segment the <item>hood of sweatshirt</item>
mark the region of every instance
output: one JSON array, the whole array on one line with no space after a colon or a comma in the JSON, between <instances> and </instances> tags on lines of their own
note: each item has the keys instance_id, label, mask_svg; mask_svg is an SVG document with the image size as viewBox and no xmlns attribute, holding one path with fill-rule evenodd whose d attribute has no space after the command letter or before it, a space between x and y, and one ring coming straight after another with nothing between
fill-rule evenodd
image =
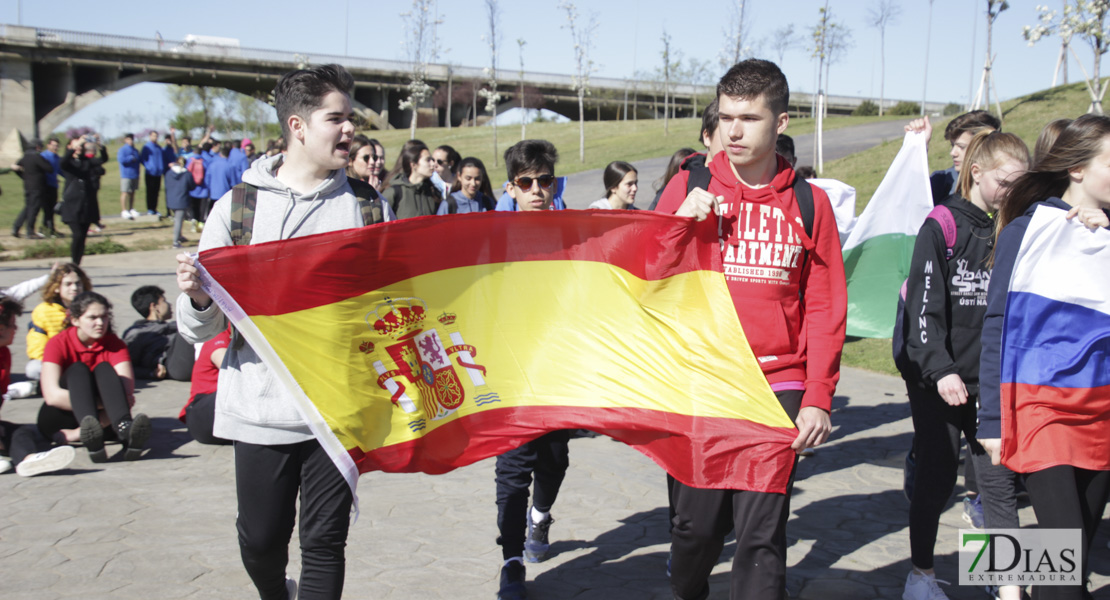
<instances>
[{"instance_id":1,"label":"hood of sweatshirt","mask_svg":"<svg viewBox=\"0 0 1110 600\"><path fill-rule=\"evenodd\" d=\"M290 198L296 201L309 201L326 198L336 194L345 188L346 180L345 174L342 169L334 171L314 189L302 194L287 186L276 178L276 174L284 162L284 154L278 154L272 157L261 159L252 164L250 169L243 174L242 181L262 190Z\"/></svg>"},{"instance_id":2,"label":"hood of sweatshirt","mask_svg":"<svg viewBox=\"0 0 1110 600\"><path fill-rule=\"evenodd\" d=\"M993 227L993 218L977 206L957 193L949 196L943 203L951 210L958 213L974 225L980 227Z\"/></svg>"},{"instance_id":3,"label":"hood of sweatshirt","mask_svg":"<svg viewBox=\"0 0 1110 600\"><path fill-rule=\"evenodd\" d=\"M787 160L776 154L777 170L771 182L761 187L754 188L741 183L732 168L726 154L722 150L709 165L714 181L728 190L723 196L728 201L722 216L724 222L724 231L732 232L726 240L730 243L735 243L738 235L736 227L728 225L740 218L745 203L764 204L782 211L787 217L786 221L794 231L803 246L808 250L813 250L814 245L809 236L805 234L797 204L794 200L792 187L795 180L795 172Z\"/></svg>"}]
</instances>

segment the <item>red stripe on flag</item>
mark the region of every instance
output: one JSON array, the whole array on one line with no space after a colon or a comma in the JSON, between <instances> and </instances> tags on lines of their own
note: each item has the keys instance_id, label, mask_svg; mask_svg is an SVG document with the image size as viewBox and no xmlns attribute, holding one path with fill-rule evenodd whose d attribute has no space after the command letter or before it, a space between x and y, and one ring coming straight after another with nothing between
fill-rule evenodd
<instances>
[{"instance_id":1,"label":"red stripe on flag","mask_svg":"<svg viewBox=\"0 0 1110 600\"><path fill-rule=\"evenodd\" d=\"M1003 383L1001 388L1002 414L1003 464L1017 473L1029 473L1060 465L1069 465L1088 470L1103 471L1110 470L1110 386L1094 388L1062 388L1016 383Z\"/></svg>"},{"instance_id":2,"label":"red stripe on flag","mask_svg":"<svg viewBox=\"0 0 1110 600\"><path fill-rule=\"evenodd\" d=\"M451 268L525 261L590 261L612 264L644 280L658 280L695 270L722 270L720 252L716 244L716 224L706 221L691 228L689 219L643 211L544 211L540 212L498 212L413 218L361 228L248 246L215 248L200 253L200 261L210 274L233 296L248 315L278 315L341 301L417 276Z\"/></svg>"},{"instance_id":3,"label":"red stripe on flag","mask_svg":"<svg viewBox=\"0 0 1110 600\"><path fill-rule=\"evenodd\" d=\"M678 480L693 487L732 489L784 493L796 456L789 446L797 436L797 430L767 426L747 420L699 417L643 409L555 407L515 407L487 410L457 419L430 432L419 440L391 445L366 453L356 449L349 452L361 471L443 473L505 452L550 431L585 427L628 444L653 460Z\"/></svg>"}]
</instances>

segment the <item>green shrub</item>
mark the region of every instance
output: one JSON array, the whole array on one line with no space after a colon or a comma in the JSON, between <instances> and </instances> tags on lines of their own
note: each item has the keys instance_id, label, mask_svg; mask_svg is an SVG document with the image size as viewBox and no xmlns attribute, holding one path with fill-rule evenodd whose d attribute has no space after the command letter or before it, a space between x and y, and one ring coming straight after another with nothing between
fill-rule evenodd
<instances>
[{"instance_id":1,"label":"green shrub","mask_svg":"<svg viewBox=\"0 0 1110 600\"><path fill-rule=\"evenodd\" d=\"M907 116L915 116L920 114L921 108L919 103L908 101L900 101L886 113L890 115Z\"/></svg>"},{"instance_id":2,"label":"green shrub","mask_svg":"<svg viewBox=\"0 0 1110 600\"><path fill-rule=\"evenodd\" d=\"M87 245L85 251L85 255L106 254L110 254L127 252L128 248L122 244L115 242L110 236Z\"/></svg>"},{"instance_id":3,"label":"green shrub","mask_svg":"<svg viewBox=\"0 0 1110 600\"><path fill-rule=\"evenodd\" d=\"M70 254L70 249L68 245L54 241L40 241L24 248L23 253L23 259L50 258L57 258L68 257Z\"/></svg>"},{"instance_id":4,"label":"green shrub","mask_svg":"<svg viewBox=\"0 0 1110 600\"><path fill-rule=\"evenodd\" d=\"M949 102L944 108L942 114L945 116L952 116L960 114L964 112L963 106L956 103Z\"/></svg>"},{"instance_id":5,"label":"green shrub","mask_svg":"<svg viewBox=\"0 0 1110 600\"><path fill-rule=\"evenodd\" d=\"M864 100L861 104L854 109L851 114L853 116L874 116L879 114L879 106L874 102L870 100Z\"/></svg>"}]
</instances>

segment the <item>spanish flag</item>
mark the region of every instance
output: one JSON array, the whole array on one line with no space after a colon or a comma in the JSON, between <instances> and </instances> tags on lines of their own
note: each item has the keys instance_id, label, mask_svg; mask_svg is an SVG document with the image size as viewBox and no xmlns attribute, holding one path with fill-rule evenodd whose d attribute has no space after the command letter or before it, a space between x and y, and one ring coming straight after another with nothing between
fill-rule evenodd
<instances>
[{"instance_id":1,"label":"spanish flag","mask_svg":"<svg viewBox=\"0 0 1110 600\"><path fill-rule=\"evenodd\" d=\"M417 218L270 243L207 250L198 256L206 291L298 400L300 411L353 487L361 471L442 473L502 453L555 429L587 428L636 447L686 485L784 493L792 465L795 428L775 398L746 341L724 280L715 225L642 211L546 211Z\"/></svg>"},{"instance_id":2,"label":"spanish flag","mask_svg":"<svg viewBox=\"0 0 1110 600\"><path fill-rule=\"evenodd\" d=\"M1110 471L1110 276L1110 232L1104 229L1093 231L1065 218L1065 210L1041 205L1035 211L1021 242L1007 294L1003 326L1001 369L1002 463L1017 473L1030 473L1061 464L1094 471Z\"/></svg>"}]
</instances>

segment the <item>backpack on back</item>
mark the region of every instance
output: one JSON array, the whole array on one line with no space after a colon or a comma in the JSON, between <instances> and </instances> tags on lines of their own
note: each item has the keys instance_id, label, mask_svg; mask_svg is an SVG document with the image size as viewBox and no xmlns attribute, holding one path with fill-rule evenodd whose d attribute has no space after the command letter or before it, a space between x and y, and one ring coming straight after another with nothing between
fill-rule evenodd
<instances>
[{"instance_id":1,"label":"backpack on back","mask_svg":"<svg viewBox=\"0 0 1110 600\"><path fill-rule=\"evenodd\" d=\"M812 238L814 221L814 204L812 188L810 184L802 178L796 176L792 187L806 234ZM702 189L707 191L711 178L710 168L706 166L696 166L688 169L689 175L687 182L687 194L696 189Z\"/></svg>"},{"instance_id":2,"label":"backpack on back","mask_svg":"<svg viewBox=\"0 0 1110 600\"><path fill-rule=\"evenodd\" d=\"M186 167L186 169L191 173L193 180L196 185L203 185L205 177L204 161L198 157L191 157Z\"/></svg>"},{"instance_id":3,"label":"backpack on back","mask_svg":"<svg viewBox=\"0 0 1110 600\"><path fill-rule=\"evenodd\" d=\"M892 337L892 353L896 367L903 376L907 374L909 365L903 329L905 321L904 316L908 278L902 283L897 304L896 320ZM935 220L941 228L946 246L945 259L950 261L954 255L954 249L957 239L957 227L951 211L947 206L938 205L927 215L926 220L931 219Z\"/></svg>"}]
</instances>

